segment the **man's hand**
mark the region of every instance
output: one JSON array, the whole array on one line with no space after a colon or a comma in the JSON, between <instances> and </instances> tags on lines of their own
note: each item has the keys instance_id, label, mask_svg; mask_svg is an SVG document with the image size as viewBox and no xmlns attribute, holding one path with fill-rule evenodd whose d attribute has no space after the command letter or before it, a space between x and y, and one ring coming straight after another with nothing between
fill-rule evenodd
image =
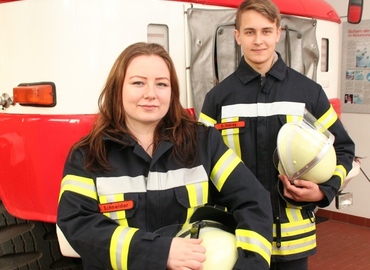
<instances>
[{"instance_id":1,"label":"man's hand","mask_svg":"<svg viewBox=\"0 0 370 270\"><path fill-rule=\"evenodd\" d=\"M295 201L300 202L317 202L322 200L325 196L324 194L316 183L310 181L302 180L295 180L291 183L286 175L279 175L278 177L282 182L284 186L284 196Z\"/></svg>"},{"instance_id":2,"label":"man's hand","mask_svg":"<svg viewBox=\"0 0 370 270\"><path fill-rule=\"evenodd\" d=\"M171 245L168 259L167 264L167 269L172 270L203 270L203 263L206 259L205 253L206 251L205 247L201 245L202 239L191 239L175 237L172 241Z\"/></svg>"}]
</instances>

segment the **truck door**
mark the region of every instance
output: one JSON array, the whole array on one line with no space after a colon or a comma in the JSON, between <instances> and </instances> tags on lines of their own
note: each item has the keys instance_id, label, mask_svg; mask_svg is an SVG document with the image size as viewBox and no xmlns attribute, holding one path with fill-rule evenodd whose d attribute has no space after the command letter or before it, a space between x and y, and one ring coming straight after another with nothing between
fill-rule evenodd
<instances>
[{"instance_id":1,"label":"truck door","mask_svg":"<svg viewBox=\"0 0 370 270\"><path fill-rule=\"evenodd\" d=\"M199 115L204 98L206 94L210 89L229 75L236 69L239 63L241 55L241 48L236 42L234 37L235 21L235 9L216 10L188 8L187 12L187 16L189 28L191 49L190 72L191 86L196 116ZM289 66L316 81L317 66L319 58L319 50L316 38L316 20L283 15L282 16L281 24L282 30L280 41L276 48L288 66Z\"/></svg>"}]
</instances>

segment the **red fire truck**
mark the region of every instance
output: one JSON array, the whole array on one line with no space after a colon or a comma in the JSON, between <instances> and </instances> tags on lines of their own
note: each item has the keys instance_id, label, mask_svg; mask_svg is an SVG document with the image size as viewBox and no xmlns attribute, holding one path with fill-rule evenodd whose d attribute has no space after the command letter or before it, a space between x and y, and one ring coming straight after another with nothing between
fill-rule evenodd
<instances>
[{"instance_id":1,"label":"red fire truck","mask_svg":"<svg viewBox=\"0 0 370 270\"><path fill-rule=\"evenodd\" d=\"M58 196L64 163L71 145L88 132L95 119L98 98L113 61L127 45L139 41L155 42L164 46L173 58L179 76L182 105L197 117L206 92L235 69L242 55L233 37L235 10L242 0L146 1L122 0L38 0L0 1L0 192L0 269L81 269L80 260L64 257L60 253L55 231ZM287 64L320 83L340 116L339 82L340 72L340 19L335 10L324 0L273 0L282 12L282 34L278 49ZM361 0L354 0L349 7L351 21L358 22L361 16Z\"/></svg>"}]
</instances>

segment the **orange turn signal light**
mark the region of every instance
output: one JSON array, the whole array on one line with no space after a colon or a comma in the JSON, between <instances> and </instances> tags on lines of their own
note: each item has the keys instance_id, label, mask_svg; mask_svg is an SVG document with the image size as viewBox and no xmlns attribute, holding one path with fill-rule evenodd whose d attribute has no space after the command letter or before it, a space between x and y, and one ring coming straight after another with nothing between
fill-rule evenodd
<instances>
[{"instance_id":1,"label":"orange turn signal light","mask_svg":"<svg viewBox=\"0 0 370 270\"><path fill-rule=\"evenodd\" d=\"M43 82L41 83L29 83L19 84L18 87L13 88L13 95L14 103L18 103L24 106L33 106L54 107L56 104L56 95L55 84L51 82Z\"/></svg>"}]
</instances>

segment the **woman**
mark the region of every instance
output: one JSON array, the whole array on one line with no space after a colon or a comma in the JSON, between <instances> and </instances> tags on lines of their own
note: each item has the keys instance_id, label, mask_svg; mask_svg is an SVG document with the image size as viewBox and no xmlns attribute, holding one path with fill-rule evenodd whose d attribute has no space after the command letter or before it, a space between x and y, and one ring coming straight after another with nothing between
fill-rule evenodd
<instances>
[{"instance_id":1,"label":"woman","mask_svg":"<svg viewBox=\"0 0 370 270\"><path fill-rule=\"evenodd\" d=\"M218 131L196 123L180 105L178 80L173 62L167 52L158 44L136 43L125 49L114 63L104 88L99 98L99 110L98 119L88 135L75 144L65 165L64 176L61 187L57 224L71 245L81 256L85 269L201 269L205 259L205 248L201 245L202 239L190 239L162 236L154 232L163 227L175 224L187 224L196 209L207 204L225 206L237 221L236 236L239 256L234 269L269 269L272 236L271 229L272 220L269 196L262 186L236 155L224 144Z\"/></svg>"}]
</instances>

